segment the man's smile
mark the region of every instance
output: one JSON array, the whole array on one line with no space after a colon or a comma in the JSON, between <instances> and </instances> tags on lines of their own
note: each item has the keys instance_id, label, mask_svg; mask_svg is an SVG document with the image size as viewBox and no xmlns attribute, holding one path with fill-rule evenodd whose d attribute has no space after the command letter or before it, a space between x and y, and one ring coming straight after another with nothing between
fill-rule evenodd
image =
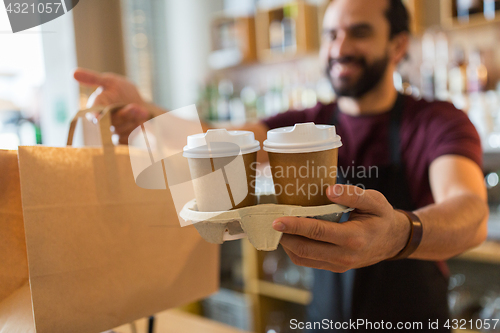
<instances>
[{"instance_id":1,"label":"man's smile","mask_svg":"<svg viewBox=\"0 0 500 333\"><path fill-rule=\"evenodd\" d=\"M358 63L354 62L344 62L346 63L335 62L333 66L331 67L330 74L333 78L340 78L340 79L344 78L351 77L356 74L361 70L361 66Z\"/></svg>"}]
</instances>

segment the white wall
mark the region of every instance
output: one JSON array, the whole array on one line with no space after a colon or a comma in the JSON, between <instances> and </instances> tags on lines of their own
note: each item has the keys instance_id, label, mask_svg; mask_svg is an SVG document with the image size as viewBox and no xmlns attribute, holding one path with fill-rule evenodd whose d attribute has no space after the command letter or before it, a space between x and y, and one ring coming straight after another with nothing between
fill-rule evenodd
<instances>
[{"instance_id":1,"label":"white wall","mask_svg":"<svg viewBox=\"0 0 500 333\"><path fill-rule=\"evenodd\" d=\"M168 78L164 84L162 100L166 107L173 109L193 104L196 100L199 83L203 81L209 72L207 60L211 49L210 24L214 13L222 11L223 7L223 0L165 0L165 19L166 30L163 51L165 58L156 61L166 61L167 65L163 72L158 75L164 75Z\"/></svg>"},{"instance_id":2,"label":"white wall","mask_svg":"<svg viewBox=\"0 0 500 333\"><path fill-rule=\"evenodd\" d=\"M11 33L11 28L4 5L0 5L0 47L2 51L0 53L0 99L8 100L12 102L17 106L24 110L32 105L32 89L38 88L43 84L45 73L43 64L42 41L40 27L36 27L24 32L15 34Z\"/></svg>"},{"instance_id":3,"label":"white wall","mask_svg":"<svg viewBox=\"0 0 500 333\"><path fill-rule=\"evenodd\" d=\"M41 114L41 124L43 144L53 146L65 146L70 122L74 114L78 111L79 103L79 91L77 83L73 78L73 72L77 65L75 47L72 13L70 12L58 18L42 25L42 35L44 55L45 72L46 72L43 90L43 106Z\"/></svg>"}]
</instances>

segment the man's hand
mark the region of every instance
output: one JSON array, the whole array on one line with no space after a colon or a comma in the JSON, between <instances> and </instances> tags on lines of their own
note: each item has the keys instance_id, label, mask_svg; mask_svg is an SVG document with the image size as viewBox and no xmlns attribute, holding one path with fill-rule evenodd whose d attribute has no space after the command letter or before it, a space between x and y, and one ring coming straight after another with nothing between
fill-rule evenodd
<instances>
[{"instance_id":1,"label":"man's hand","mask_svg":"<svg viewBox=\"0 0 500 333\"><path fill-rule=\"evenodd\" d=\"M148 104L143 100L134 84L129 81L124 77L111 73L99 73L84 69L77 69L74 74L74 78L81 84L98 88L92 95L89 101L89 107L96 106L106 106L116 104L120 104L127 105L112 115L112 124L115 128L114 132L119 135L119 142L122 144L127 144L130 133L136 128L148 120L152 117Z\"/></svg>"},{"instance_id":2,"label":"man's hand","mask_svg":"<svg viewBox=\"0 0 500 333\"><path fill-rule=\"evenodd\" d=\"M332 202L356 209L350 214L350 220L341 224L313 219L292 217L285 217L275 220L273 224L274 229L284 233L280 242L292 261L297 265L339 272L344 272L348 270L372 265L395 256L404 248L409 237L410 231L410 225L406 216L399 212L395 211L383 195L379 192L371 190L363 190L357 187L342 185L336 185L329 188L327 192L328 197Z\"/></svg>"},{"instance_id":3,"label":"man's hand","mask_svg":"<svg viewBox=\"0 0 500 333\"><path fill-rule=\"evenodd\" d=\"M97 88L92 97L94 101L91 101L92 106L105 106L113 104L137 104L143 106L146 104L140 95L136 86L124 77L113 73L100 73L85 69L77 68L74 73L74 77L80 84L95 88Z\"/></svg>"}]
</instances>

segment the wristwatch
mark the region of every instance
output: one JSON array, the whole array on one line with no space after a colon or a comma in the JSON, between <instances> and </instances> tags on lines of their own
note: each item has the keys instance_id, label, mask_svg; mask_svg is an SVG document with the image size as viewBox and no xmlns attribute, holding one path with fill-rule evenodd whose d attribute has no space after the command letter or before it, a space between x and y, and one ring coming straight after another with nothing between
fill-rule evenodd
<instances>
[{"instance_id":1,"label":"wristwatch","mask_svg":"<svg viewBox=\"0 0 500 333\"><path fill-rule=\"evenodd\" d=\"M411 212L402 210L396 209L396 211L403 213L408 219L410 223L411 229L409 238L406 245L397 255L392 258L388 259L389 261L405 259L409 257L417 249L421 242L423 233L423 228L422 223L418 216Z\"/></svg>"}]
</instances>

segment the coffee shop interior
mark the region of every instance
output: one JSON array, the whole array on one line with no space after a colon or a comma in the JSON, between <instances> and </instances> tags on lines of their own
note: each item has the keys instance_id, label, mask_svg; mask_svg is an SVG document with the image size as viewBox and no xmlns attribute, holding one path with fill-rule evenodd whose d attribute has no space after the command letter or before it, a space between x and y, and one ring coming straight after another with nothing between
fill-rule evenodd
<instances>
[{"instance_id":1,"label":"coffee shop interior","mask_svg":"<svg viewBox=\"0 0 500 333\"><path fill-rule=\"evenodd\" d=\"M200 117L218 127L229 127L272 116L290 109L300 110L312 107L319 103L332 103L336 97L318 58L322 29L322 20L329 0L105 0L82 0L71 12L26 33L0 34L0 149L16 149L21 145L43 145L61 147L65 145L70 121L77 110L84 108L95 88L78 85L72 75L75 68L80 67L123 75L136 84L144 98L169 110L195 104ZM479 133L484 151L484 180L487 187L490 212L488 240L481 246L448 261L450 272L448 304L453 318L470 320L500 318L500 46L500 0L403 0L412 16L410 53L394 74L394 84L399 92L420 98L450 102L467 114ZM245 239L224 242L220 254L220 290L208 297L177 309L190 315L189 319L220 325L214 332L242 332L277 333L288 332L290 318L305 320L307 305L312 301L313 269L295 265L281 247L271 252L258 251ZM0 30L10 30L6 13L2 13Z\"/></svg>"}]
</instances>

